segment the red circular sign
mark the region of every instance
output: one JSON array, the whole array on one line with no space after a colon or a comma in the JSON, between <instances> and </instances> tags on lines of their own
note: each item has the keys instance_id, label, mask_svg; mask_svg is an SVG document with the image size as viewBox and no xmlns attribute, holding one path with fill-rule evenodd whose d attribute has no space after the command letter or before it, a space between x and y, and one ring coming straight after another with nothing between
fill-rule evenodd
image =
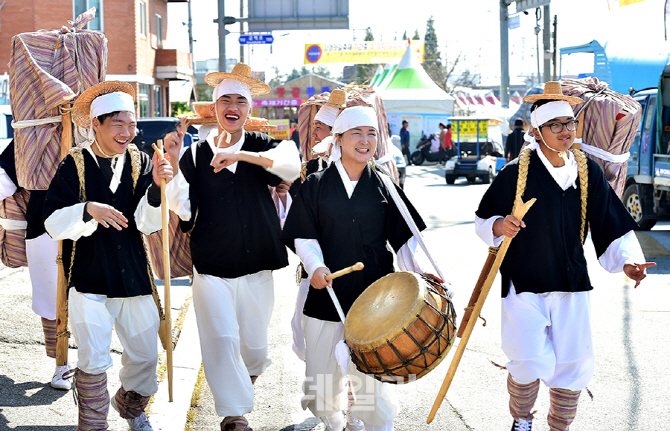
<instances>
[{"instance_id":1,"label":"red circular sign","mask_svg":"<svg viewBox=\"0 0 670 431\"><path fill-rule=\"evenodd\" d=\"M306 53L306 58L309 63L314 63L318 62L322 55L322 50L320 46L318 45L313 45L309 47L308 46Z\"/></svg>"}]
</instances>

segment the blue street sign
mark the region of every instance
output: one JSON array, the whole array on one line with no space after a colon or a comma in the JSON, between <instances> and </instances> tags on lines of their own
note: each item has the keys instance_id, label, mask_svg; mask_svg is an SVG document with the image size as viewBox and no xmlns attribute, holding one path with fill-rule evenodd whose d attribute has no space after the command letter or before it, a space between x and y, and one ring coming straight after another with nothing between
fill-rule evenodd
<instances>
[{"instance_id":1,"label":"blue street sign","mask_svg":"<svg viewBox=\"0 0 670 431\"><path fill-rule=\"evenodd\" d=\"M244 45L245 44L272 44L274 40L273 36L270 34L253 34L249 35L241 35L239 38L239 43Z\"/></svg>"}]
</instances>

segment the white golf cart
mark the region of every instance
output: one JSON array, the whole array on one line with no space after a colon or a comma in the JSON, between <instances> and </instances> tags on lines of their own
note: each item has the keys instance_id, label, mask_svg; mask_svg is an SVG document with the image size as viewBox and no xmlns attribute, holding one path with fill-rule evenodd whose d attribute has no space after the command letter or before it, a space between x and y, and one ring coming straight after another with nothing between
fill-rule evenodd
<instances>
[{"instance_id":1,"label":"white golf cart","mask_svg":"<svg viewBox=\"0 0 670 431\"><path fill-rule=\"evenodd\" d=\"M448 184L454 184L456 179L460 177L465 177L469 183L474 183L478 177L486 184L491 182L505 163L502 135L500 126L504 123L501 119L490 117L449 117L452 127L452 141L456 152L445 164L445 179Z\"/></svg>"}]
</instances>

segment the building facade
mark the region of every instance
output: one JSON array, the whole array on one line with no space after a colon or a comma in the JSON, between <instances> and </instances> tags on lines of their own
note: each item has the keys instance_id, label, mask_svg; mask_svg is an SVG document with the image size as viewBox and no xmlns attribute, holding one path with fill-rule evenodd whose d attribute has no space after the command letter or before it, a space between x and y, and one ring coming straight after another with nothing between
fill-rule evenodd
<instances>
[{"instance_id":1,"label":"building facade","mask_svg":"<svg viewBox=\"0 0 670 431\"><path fill-rule=\"evenodd\" d=\"M168 3L185 2L189 0L22 0L6 2L0 10L0 75L8 71L12 37L17 34L45 29L57 29L73 20L81 13L96 6L96 18L87 24L86 29L103 32L108 40L107 80L119 80L131 83L136 89L139 117L170 116L169 80L193 80L191 53L166 48Z\"/></svg>"}]
</instances>

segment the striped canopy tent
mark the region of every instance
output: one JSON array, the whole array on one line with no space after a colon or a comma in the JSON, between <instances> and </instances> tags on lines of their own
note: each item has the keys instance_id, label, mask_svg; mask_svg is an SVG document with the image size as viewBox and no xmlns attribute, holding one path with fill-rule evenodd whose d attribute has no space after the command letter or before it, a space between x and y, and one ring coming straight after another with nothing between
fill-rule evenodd
<instances>
[{"instance_id":1,"label":"striped canopy tent","mask_svg":"<svg viewBox=\"0 0 670 431\"><path fill-rule=\"evenodd\" d=\"M430 78L421 65L416 55L409 46L406 51L394 74L386 86L379 91L388 112L418 113L425 114L431 113L446 114L453 114L455 99L443 90Z\"/></svg>"},{"instance_id":2,"label":"striped canopy tent","mask_svg":"<svg viewBox=\"0 0 670 431\"><path fill-rule=\"evenodd\" d=\"M373 88L376 90L383 90L388 85L392 78L398 66L399 65L389 63L385 65L385 66L381 77L377 84Z\"/></svg>"},{"instance_id":3,"label":"striped canopy tent","mask_svg":"<svg viewBox=\"0 0 670 431\"><path fill-rule=\"evenodd\" d=\"M379 84L381 81L384 70L381 65L378 65L374 75L370 82L370 87L375 88L377 84Z\"/></svg>"}]
</instances>

